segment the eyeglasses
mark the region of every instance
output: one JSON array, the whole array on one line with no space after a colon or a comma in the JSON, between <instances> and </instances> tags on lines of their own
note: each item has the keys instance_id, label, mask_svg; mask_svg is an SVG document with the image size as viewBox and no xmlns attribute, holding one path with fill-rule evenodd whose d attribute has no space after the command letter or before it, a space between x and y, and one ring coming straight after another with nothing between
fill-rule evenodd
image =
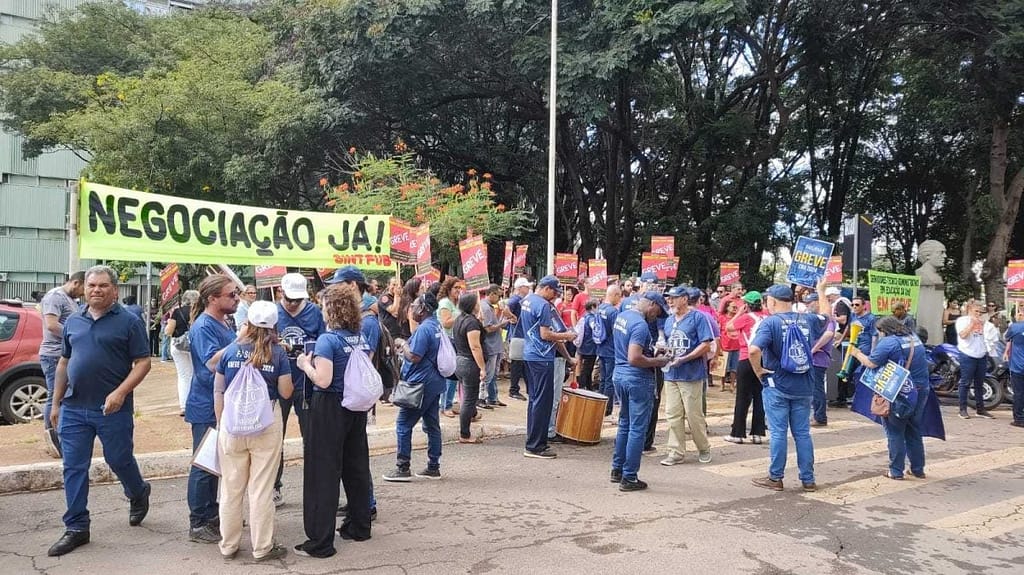
<instances>
[{"instance_id":1,"label":"eyeglasses","mask_svg":"<svg viewBox=\"0 0 1024 575\"><path fill-rule=\"evenodd\" d=\"M233 291L225 294L221 294L217 297L227 298L231 298L234 299L239 297L239 292L236 290Z\"/></svg>"},{"instance_id":2,"label":"eyeglasses","mask_svg":"<svg viewBox=\"0 0 1024 575\"><path fill-rule=\"evenodd\" d=\"M256 295L256 292L254 291L245 291L244 294L247 295Z\"/></svg>"},{"instance_id":3,"label":"eyeglasses","mask_svg":"<svg viewBox=\"0 0 1024 575\"><path fill-rule=\"evenodd\" d=\"M858 303L852 303L851 306L854 307L861 307L862 304Z\"/></svg>"},{"instance_id":4,"label":"eyeglasses","mask_svg":"<svg viewBox=\"0 0 1024 575\"><path fill-rule=\"evenodd\" d=\"M284 301L287 303L292 304L297 304L303 301L304 298L292 298L284 297Z\"/></svg>"},{"instance_id":5,"label":"eyeglasses","mask_svg":"<svg viewBox=\"0 0 1024 575\"><path fill-rule=\"evenodd\" d=\"M987 304L987 307L992 308L998 307L995 305L997 304Z\"/></svg>"}]
</instances>

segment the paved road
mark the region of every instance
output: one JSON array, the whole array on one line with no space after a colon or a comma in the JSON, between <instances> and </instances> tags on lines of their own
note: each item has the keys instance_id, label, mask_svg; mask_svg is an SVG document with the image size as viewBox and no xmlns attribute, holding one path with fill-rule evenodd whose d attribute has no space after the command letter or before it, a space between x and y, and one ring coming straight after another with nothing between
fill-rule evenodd
<instances>
[{"instance_id":1,"label":"paved road","mask_svg":"<svg viewBox=\"0 0 1024 575\"><path fill-rule=\"evenodd\" d=\"M290 556L267 566L252 564L247 541L235 562L223 563L215 547L188 543L184 479L154 481L153 510L142 528L127 526L127 505L116 486L93 487L93 543L63 558L46 558L46 548L61 534L62 493L50 492L0 497L0 573L101 573L116 568L118 573L177 574L206 573L403 573L714 573L771 574L796 573L1024 573L1024 433L1009 426L1005 411L997 421L961 421L945 410L951 440L945 443L928 440L928 479L896 482L882 478L886 446L880 428L855 415L833 411L830 428L814 430L820 491L812 495L798 492L794 469L789 468L786 493L772 493L750 486L750 479L764 472L767 446L724 444L724 418L712 418L714 461L709 465L658 466L655 458L645 457L640 475L652 484L648 492L624 494L607 481L611 445L561 448L557 461L523 459L520 438L499 439L480 446L445 445L442 481L421 480L399 486L376 481L381 516L368 543L339 542L339 554L328 561ZM286 474L286 506L279 510L278 539L290 546L301 541L300 467L291 467ZM372 461L376 478L392 461L390 455ZM424 454L416 451L414 464L423 464Z\"/></svg>"}]
</instances>

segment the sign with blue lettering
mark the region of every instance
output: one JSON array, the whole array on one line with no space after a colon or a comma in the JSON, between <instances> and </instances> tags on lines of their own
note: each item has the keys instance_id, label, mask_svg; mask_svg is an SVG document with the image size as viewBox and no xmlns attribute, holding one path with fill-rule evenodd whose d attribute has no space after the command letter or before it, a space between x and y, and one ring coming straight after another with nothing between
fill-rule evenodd
<instances>
[{"instance_id":1,"label":"sign with blue lettering","mask_svg":"<svg viewBox=\"0 0 1024 575\"><path fill-rule=\"evenodd\" d=\"M909 381L910 372L905 368L889 360L886 364L874 370L866 370L860 379L861 383L890 402L894 402L896 397L901 391L908 392L913 389ZM911 388L904 391L904 387Z\"/></svg>"},{"instance_id":2,"label":"sign with blue lettering","mask_svg":"<svg viewBox=\"0 0 1024 575\"><path fill-rule=\"evenodd\" d=\"M834 244L830 242L799 236L792 253L792 259L787 276L787 282L798 285L815 288L820 280L825 276L828 263L834 248Z\"/></svg>"}]
</instances>

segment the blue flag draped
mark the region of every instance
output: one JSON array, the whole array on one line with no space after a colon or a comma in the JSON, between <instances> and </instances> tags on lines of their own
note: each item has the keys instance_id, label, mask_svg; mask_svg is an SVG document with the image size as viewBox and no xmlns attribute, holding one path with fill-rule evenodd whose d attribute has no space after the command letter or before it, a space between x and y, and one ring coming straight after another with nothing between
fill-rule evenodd
<instances>
[{"instance_id":1,"label":"blue flag draped","mask_svg":"<svg viewBox=\"0 0 1024 575\"><path fill-rule=\"evenodd\" d=\"M923 436L936 438L945 441L945 431L939 401L933 389L929 386L926 390L928 394L922 415L921 430ZM881 425L882 420L879 416L872 414L870 410L872 397L874 393L869 389L858 382L856 386L852 404L852 410Z\"/></svg>"}]
</instances>

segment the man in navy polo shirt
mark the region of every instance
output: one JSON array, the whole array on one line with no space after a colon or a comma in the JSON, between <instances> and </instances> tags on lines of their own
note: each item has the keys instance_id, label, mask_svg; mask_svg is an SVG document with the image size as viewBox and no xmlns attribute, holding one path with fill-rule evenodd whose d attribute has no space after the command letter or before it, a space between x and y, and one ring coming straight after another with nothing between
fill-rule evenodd
<instances>
[{"instance_id":1,"label":"man in navy polo shirt","mask_svg":"<svg viewBox=\"0 0 1024 575\"><path fill-rule=\"evenodd\" d=\"M663 296L657 292L649 291L639 296L635 307L619 314L614 325L613 333L616 361L614 377L615 389L620 401L619 422L612 463L611 481L620 483L620 491L634 491L646 489L647 484L638 479L637 475L655 393L655 370L666 366L670 358L666 355L654 357L654 339L649 324L660 318L667 318L667 304Z\"/></svg>"},{"instance_id":2,"label":"man in navy polo shirt","mask_svg":"<svg viewBox=\"0 0 1024 575\"><path fill-rule=\"evenodd\" d=\"M783 369L782 355L787 352L792 358L802 354L808 368L811 361L811 346L821 338L824 330L824 320L818 315L793 312L793 292L789 286L776 284L766 290L767 308L772 315L762 320L749 346L750 365L764 387L762 391L765 412L771 434L769 476L753 480L754 485L777 491L783 490L783 478L787 456L787 430L791 429L796 449L800 480L804 491L816 491L813 445L810 433L811 401L814 385L814 369L809 369L799 374ZM786 338L787 327L794 322L804 336L803 349L791 349L802 344L794 337ZM819 286L819 299L824 299L824 281ZM786 343L790 344L790 349L786 349Z\"/></svg>"},{"instance_id":3,"label":"man in navy polo shirt","mask_svg":"<svg viewBox=\"0 0 1024 575\"><path fill-rule=\"evenodd\" d=\"M514 318L508 330L510 370L510 377L509 398L525 401L527 398L521 394L520 380L526 380L525 365L522 356L525 343L519 318L521 313L521 305L523 300L530 295L533 284L523 276L514 280L514 293L509 299L506 305L508 313Z\"/></svg>"},{"instance_id":4,"label":"man in navy polo shirt","mask_svg":"<svg viewBox=\"0 0 1024 575\"><path fill-rule=\"evenodd\" d=\"M664 326L667 348L672 359L666 368L664 392L666 396L666 414L669 426L666 458L661 461L662 465L671 466L683 463L685 450L685 429L688 422L698 454L698 460L702 463L711 463L710 443L707 438L705 418L703 412L704 385L708 374L708 363L706 357L714 337L709 321L702 312L690 306L691 291L683 286L677 286L668 291L667 298L674 312L668 316Z\"/></svg>"},{"instance_id":5,"label":"man in navy polo shirt","mask_svg":"<svg viewBox=\"0 0 1024 575\"><path fill-rule=\"evenodd\" d=\"M85 278L86 309L69 315L64 326L61 358L57 364L51 424L58 429L63 453L63 471L67 511L63 516L66 532L48 551L48 556L61 556L90 541L90 520L88 508L89 470L95 437L99 437L107 464L119 479L130 502L129 525L140 525L149 510L150 485L143 480L133 452L133 391L150 371L151 365L146 325L117 302L117 273L107 266L95 266L87 271Z\"/></svg>"},{"instance_id":6,"label":"man in navy polo shirt","mask_svg":"<svg viewBox=\"0 0 1024 575\"><path fill-rule=\"evenodd\" d=\"M565 349L564 343L575 340L575 331L565 330L551 302L561 294L562 289L557 278L551 274L538 281L536 290L522 301L519 325L524 337L524 358L529 393L526 446L524 456L534 458L551 459L557 456L548 446L548 429L551 416L554 393L554 362L556 350L567 359L567 366L575 365Z\"/></svg>"}]
</instances>

